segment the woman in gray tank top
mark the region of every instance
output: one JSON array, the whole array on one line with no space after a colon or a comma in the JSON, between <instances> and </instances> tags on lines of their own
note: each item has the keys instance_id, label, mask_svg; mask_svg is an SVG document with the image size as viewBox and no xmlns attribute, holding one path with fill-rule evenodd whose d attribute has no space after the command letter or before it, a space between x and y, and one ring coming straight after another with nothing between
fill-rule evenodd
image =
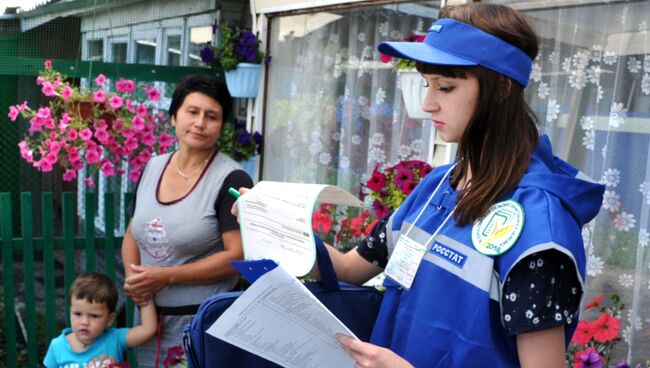
<instances>
[{"instance_id":1,"label":"woman in gray tank top","mask_svg":"<svg viewBox=\"0 0 650 368\"><path fill-rule=\"evenodd\" d=\"M223 123L231 109L231 97L225 85L210 76L194 75L181 80L174 93L169 111L178 141L178 151L152 158L143 172L134 197L132 219L123 240L122 254L126 277L124 288L126 294L138 304L155 301L159 314L160 331L157 337L137 350L138 367L154 367L163 362L170 348L182 346L182 329L190 321L198 306L205 298L216 293L233 290L238 282L238 276L229 261L243 258L241 238L238 223L229 211L235 199L227 195L228 187L252 187L252 181L236 162L218 151L216 144ZM140 316L136 310L136 321Z\"/></svg>"}]
</instances>

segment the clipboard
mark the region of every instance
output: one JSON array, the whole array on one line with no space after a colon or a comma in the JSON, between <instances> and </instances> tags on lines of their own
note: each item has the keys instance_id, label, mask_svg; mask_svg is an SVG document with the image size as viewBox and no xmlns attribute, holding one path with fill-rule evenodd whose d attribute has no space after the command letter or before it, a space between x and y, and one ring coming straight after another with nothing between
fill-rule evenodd
<instances>
[{"instance_id":1,"label":"clipboard","mask_svg":"<svg viewBox=\"0 0 650 368\"><path fill-rule=\"evenodd\" d=\"M279 266L275 261L268 259L262 259L258 260L234 260L230 261L231 265L247 280L252 284L260 277L269 271L274 269Z\"/></svg>"}]
</instances>

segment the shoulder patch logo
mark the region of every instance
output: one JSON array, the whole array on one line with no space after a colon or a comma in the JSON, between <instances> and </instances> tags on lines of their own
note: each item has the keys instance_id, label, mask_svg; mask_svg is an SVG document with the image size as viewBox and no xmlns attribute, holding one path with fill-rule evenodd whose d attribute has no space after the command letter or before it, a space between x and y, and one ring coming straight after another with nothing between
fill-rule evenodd
<instances>
[{"instance_id":1,"label":"shoulder patch logo","mask_svg":"<svg viewBox=\"0 0 650 368\"><path fill-rule=\"evenodd\" d=\"M487 255L499 255L504 253L510 249L516 242L521 234L525 221L525 214L522 205L516 201L512 200L509 200L497 203L490 207L485 217L475 222L472 228L472 242L475 249L481 253Z\"/></svg>"}]
</instances>

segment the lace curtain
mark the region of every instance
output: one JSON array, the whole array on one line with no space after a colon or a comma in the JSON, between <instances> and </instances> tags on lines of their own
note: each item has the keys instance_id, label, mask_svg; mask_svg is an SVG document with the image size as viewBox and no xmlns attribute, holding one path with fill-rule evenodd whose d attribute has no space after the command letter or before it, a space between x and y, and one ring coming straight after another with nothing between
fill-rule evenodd
<instances>
[{"instance_id":1,"label":"lace curtain","mask_svg":"<svg viewBox=\"0 0 650 368\"><path fill-rule=\"evenodd\" d=\"M606 185L605 199L598 217L583 230L588 259L585 304L599 295L619 294L626 306L622 317L621 332L624 342L619 343L614 354L618 358L632 359L636 363L650 359L650 274L649 234L650 192L650 34L647 27L650 16L650 2L622 2L606 1L596 4L549 9L525 10L525 3L509 1L510 5L526 13L541 37L541 52L534 64L526 96L540 120L543 132L550 136L557 155L567 160L591 177Z\"/></svg>"},{"instance_id":2,"label":"lace curtain","mask_svg":"<svg viewBox=\"0 0 650 368\"><path fill-rule=\"evenodd\" d=\"M367 178L375 165L385 166L404 159L428 160L431 129L431 122L407 118L393 66L380 62L376 46L380 40L405 38L414 33L423 34L436 17L439 4L431 1L379 6L273 18L270 28L271 37L270 48L273 60L270 66L264 131L265 139L263 179L269 180L335 184L357 194L360 181Z\"/></svg>"}]
</instances>

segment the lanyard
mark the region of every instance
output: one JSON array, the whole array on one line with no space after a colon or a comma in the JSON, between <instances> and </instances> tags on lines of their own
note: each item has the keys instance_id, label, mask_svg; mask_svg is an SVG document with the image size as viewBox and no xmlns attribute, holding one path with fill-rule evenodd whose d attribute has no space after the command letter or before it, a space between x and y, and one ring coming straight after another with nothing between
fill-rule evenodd
<instances>
[{"instance_id":1,"label":"lanyard","mask_svg":"<svg viewBox=\"0 0 650 368\"><path fill-rule=\"evenodd\" d=\"M451 217L454 211L451 211L429 239L423 244L409 238L408 235L431 202L443 183L447 178L454 166L452 166L445 174L409 228L405 234L401 234L398 240L394 250L385 268L385 274L403 287L409 289L411 286L423 257L427 249L427 245L438 233Z\"/></svg>"},{"instance_id":2,"label":"lanyard","mask_svg":"<svg viewBox=\"0 0 650 368\"><path fill-rule=\"evenodd\" d=\"M408 237L408 235L411 231L424 212L428 207L436 194L449 175L451 171L455 168L456 164L455 164L450 167L436 187L423 207L412 223L411 225L404 235ZM426 245L435 237L448 221L454 212L455 206L441 224L434 232L433 235L422 245Z\"/></svg>"}]
</instances>

